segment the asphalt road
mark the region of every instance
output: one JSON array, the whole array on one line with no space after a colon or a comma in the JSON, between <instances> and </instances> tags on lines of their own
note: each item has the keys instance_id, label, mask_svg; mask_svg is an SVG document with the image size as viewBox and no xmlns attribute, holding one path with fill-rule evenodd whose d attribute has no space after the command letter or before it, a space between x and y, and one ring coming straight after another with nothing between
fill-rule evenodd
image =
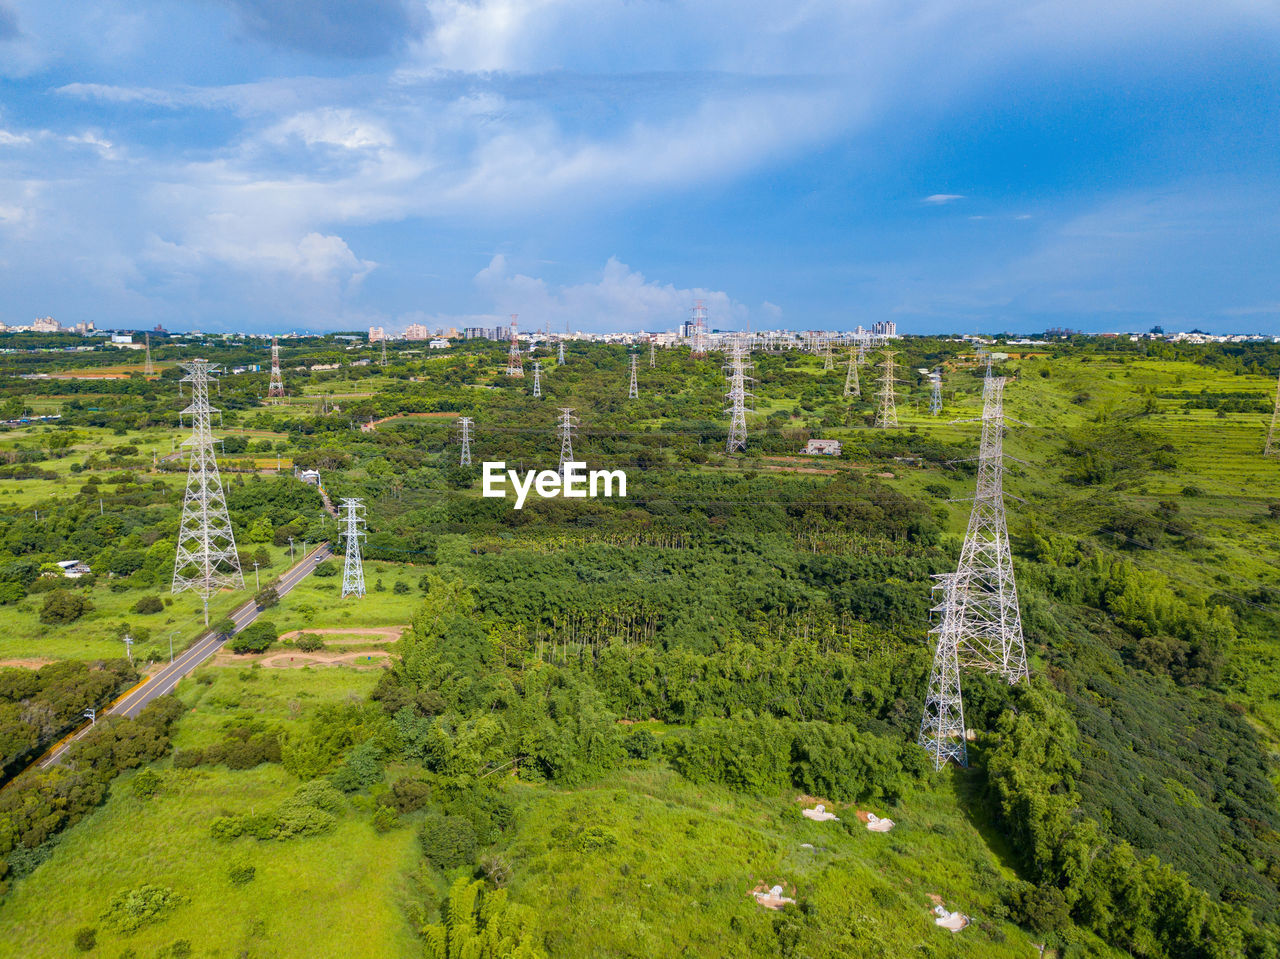
<instances>
[{"instance_id":1,"label":"asphalt road","mask_svg":"<svg viewBox=\"0 0 1280 959\"><path fill-rule=\"evenodd\" d=\"M207 633L168 665L111 705L104 715L121 715L131 718L135 717L153 700L172 691L180 680L209 659L227 642L229 637ZM319 545L282 576L276 585L278 595L283 596L311 573L320 562L332 555L326 542ZM251 599L232 613L231 618L235 625L232 636L240 632L256 620L261 611ZM72 743L83 737L92 726L86 725L63 741L38 764L42 769L58 763Z\"/></svg>"}]
</instances>

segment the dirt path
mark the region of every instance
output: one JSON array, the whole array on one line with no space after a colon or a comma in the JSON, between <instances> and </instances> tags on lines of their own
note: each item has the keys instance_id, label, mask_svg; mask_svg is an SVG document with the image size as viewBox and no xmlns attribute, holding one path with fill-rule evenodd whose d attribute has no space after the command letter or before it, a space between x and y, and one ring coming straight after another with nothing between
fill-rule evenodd
<instances>
[{"instance_id":1,"label":"dirt path","mask_svg":"<svg viewBox=\"0 0 1280 959\"><path fill-rule=\"evenodd\" d=\"M278 640L282 641L291 639L295 640L304 633L315 635L372 636L381 637L381 641L391 642L400 640L401 636L409 627L407 625L378 628L316 628L290 631L281 635ZM331 641L339 644L365 642L365 640L352 639Z\"/></svg>"},{"instance_id":2,"label":"dirt path","mask_svg":"<svg viewBox=\"0 0 1280 959\"><path fill-rule=\"evenodd\" d=\"M245 663L255 663L267 668L301 668L309 666L347 666L358 669L375 669L392 660L391 655L385 651L372 650L358 652L336 653L321 652L313 653L292 652L271 653L260 657L228 655L228 664Z\"/></svg>"},{"instance_id":3,"label":"dirt path","mask_svg":"<svg viewBox=\"0 0 1280 959\"><path fill-rule=\"evenodd\" d=\"M42 658L15 658L0 660L0 667L11 667L31 669L38 669L57 660Z\"/></svg>"}]
</instances>

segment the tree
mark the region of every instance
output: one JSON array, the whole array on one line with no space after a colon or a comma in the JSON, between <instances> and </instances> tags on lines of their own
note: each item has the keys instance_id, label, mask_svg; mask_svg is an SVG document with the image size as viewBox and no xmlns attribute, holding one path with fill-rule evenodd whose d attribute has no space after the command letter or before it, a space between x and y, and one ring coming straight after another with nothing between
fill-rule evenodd
<instances>
[{"instance_id":1,"label":"tree","mask_svg":"<svg viewBox=\"0 0 1280 959\"><path fill-rule=\"evenodd\" d=\"M275 624L268 620L260 620L247 627L229 643L229 648L237 654L258 653L265 652L276 641L278 634Z\"/></svg>"},{"instance_id":2,"label":"tree","mask_svg":"<svg viewBox=\"0 0 1280 959\"><path fill-rule=\"evenodd\" d=\"M152 595L141 597L131 610L136 614L152 614L162 612L164 608L163 600L158 596Z\"/></svg>"},{"instance_id":3,"label":"tree","mask_svg":"<svg viewBox=\"0 0 1280 959\"><path fill-rule=\"evenodd\" d=\"M58 625L70 623L78 619L93 608L93 604L82 594L62 589L56 589L48 594L39 615L40 621L47 625Z\"/></svg>"},{"instance_id":4,"label":"tree","mask_svg":"<svg viewBox=\"0 0 1280 959\"><path fill-rule=\"evenodd\" d=\"M249 528L247 535L248 541L255 543L269 543L273 540L274 529L269 516L263 515L256 520Z\"/></svg>"},{"instance_id":5,"label":"tree","mask_svg":"<svg viewBox=\"0 0 1280 959\"><path fill-rule=\"evenodd\" d=\"M279 596L277 590L272 585L264 588L254 595L254 600L257 606L260 610L270 608L279 604Z\"/></svg>"}]
</instances>

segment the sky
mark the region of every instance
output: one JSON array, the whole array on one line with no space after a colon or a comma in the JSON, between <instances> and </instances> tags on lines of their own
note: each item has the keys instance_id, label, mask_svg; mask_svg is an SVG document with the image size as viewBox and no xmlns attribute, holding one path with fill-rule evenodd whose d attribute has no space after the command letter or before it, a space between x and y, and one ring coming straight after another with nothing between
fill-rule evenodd
<instances>
[{"instance_id":1,"label":"sky","mask_svg":"<svg viewBox=\"0 0 1280 959\"><path fill-rule=\"evenodd\" d=\"M715 328L846 329L892 319L901 333L1168 329L1280 333L1280 4L1255 0L1069 0L698 0L0 0L0 321L16 325L44 315L106 327L261 331L492 325L515 312L523 329L672 330L702 298Z\"/></svg>"}]
</instances>

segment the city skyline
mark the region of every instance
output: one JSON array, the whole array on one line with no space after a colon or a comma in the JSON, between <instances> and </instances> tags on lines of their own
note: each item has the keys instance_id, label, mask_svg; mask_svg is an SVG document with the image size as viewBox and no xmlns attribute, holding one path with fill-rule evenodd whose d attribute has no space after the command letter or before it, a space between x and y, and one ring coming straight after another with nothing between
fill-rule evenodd
<instances>
[{"instance_id":1,"label":"city skyline","mask_svg":"<svg viewBox=\"0 0 1280 959\"><path fill-rule=\"evenodd\" d=\"M319 2L303 17L259 0L206 4L78 5L77 15L29 0L0 0L0 322L18 326L44 315L105 328L269 331L488 326L514 312L531 328L602 330L673 329L700 298L718 328L846 329L892 319L904 333L1182 330L1263 334L1280 329L1280 122L1280 13L1243 3L1131 5L1122 18L1102 3L972 6L937 0L906 10L890 3L813 4L793 12L755 5Z\"/></svg>"}]
</instances>

